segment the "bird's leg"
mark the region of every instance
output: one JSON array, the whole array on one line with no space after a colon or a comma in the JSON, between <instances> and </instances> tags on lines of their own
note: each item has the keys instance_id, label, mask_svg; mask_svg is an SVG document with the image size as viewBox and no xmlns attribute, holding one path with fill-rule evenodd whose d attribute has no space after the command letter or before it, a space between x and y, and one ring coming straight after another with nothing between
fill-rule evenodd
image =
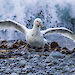
<instances>
[{"instance_id":1,"label":"bird's leg","mask_svg":"<svg viewBox=\"0 0 75 75\"><path fill-rule=\"evenodd\" d=\"M25 49L27 49L29 44L27 44L23 47L25 47Z\"/></svg>"},{"instance_id":2,"label":"bird's leg","mask_svg":"<svg viewBox=\"0 0 75 75\"><path fill-rule=\"evenodd\" d=\"M22 46L15 50L16 51L20 50L24 48L26 49L28 45L27 43L26 45L22 45Z\"/></svg>"},{"instance_id":3,"label":"bird's leg","mask_svg":"<svg viewBox=\"0 0 75 75\"><path fill-rule=\"evenodd\" d=\"M49 43L47 43L46 45L45 43L44 50L45 51L49 51Z\"/></svg>"},{"instance_id":4,"label":"bird's leg","mask_svg":"<svg viewBox=\"0 0 75 75\"><path fill-rule=\"evenodd\" d=\"M49 44L45 44L44 48L41 49L42 53L41 55L45 55L46 54L45 51L49 51Z\"/></svg>"},{"instance_id":5,"label":"bird's leg","mask_svg":"<svg viewBox=\"0 0 75 75\"><path fill-rule=\"evenodd\" d=\"M45 49L44 48L40 50L42 51L43 55L45 51Z\"/></svg>"}]
</instances>

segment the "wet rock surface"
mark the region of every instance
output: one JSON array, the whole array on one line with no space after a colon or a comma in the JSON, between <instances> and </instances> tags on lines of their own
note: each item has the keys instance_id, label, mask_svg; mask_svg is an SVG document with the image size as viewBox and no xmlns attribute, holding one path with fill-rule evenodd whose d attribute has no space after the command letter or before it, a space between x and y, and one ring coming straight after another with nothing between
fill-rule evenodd
<instances>
[{"instance_id":1,"label":"wet rock surface","mask_svg":"<svg viewBox=\"0 0 75 75\"><path fill-rule=\"evenodd\" d=\"M74 75L75 73L75 49L71 50L68 50L66 47L62 48L59 46L57 42L52 42L51 44L47 45L46 45L44 49L38 48L40 49L36 48L32 48L31 46L27 45L26 41L16 40L18 41L4 41L6 40L0 42L0 75Z\"/></svg>"}]
</instances>

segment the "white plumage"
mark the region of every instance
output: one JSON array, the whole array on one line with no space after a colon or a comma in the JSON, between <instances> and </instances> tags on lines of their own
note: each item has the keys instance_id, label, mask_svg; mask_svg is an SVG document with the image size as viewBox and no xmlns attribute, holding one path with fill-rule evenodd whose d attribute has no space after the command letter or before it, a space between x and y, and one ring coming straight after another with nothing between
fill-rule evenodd
<instances>
[{"instance_id":1,"label":"white plumage","mask_svg":"<svg viewBox=\"0 0 75 75\"><path fill-rule=\"evenodd\" d=\"M46 43L47 45L47 41L44 37L44 35L51 34L57 34L55 33L60 34L73 40L74 42L75 40L75 34L74 36L73 32L66 28L61 27L55 28L49 28L45 30L40 30L40 26L43 26L42 23L41 19L38 18L34 20L33 28L31 29L26 28L25 26L18 23L14 21L10 20L8 20L0 21L0 29L9 28L13 28L21 32L25 35L27 43L31 45L32 46L38 47L42 47L42 49L45 45Z\"/></svg>"}]
</instances>

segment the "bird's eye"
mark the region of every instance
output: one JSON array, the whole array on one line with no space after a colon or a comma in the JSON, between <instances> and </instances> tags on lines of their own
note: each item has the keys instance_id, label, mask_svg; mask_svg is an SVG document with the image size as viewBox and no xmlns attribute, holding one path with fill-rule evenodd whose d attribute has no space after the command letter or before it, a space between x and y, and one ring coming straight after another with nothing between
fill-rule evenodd
<instances>
[{"instance_id":1,"label":"bird's eye","mask_svg":"<svg viewBox=\"0 0 75 75\"><path fill-rule=\"evenodd\" d=\"M38 22L38 21L37 20L37 22Z\"/></svg>"}]
</instances>

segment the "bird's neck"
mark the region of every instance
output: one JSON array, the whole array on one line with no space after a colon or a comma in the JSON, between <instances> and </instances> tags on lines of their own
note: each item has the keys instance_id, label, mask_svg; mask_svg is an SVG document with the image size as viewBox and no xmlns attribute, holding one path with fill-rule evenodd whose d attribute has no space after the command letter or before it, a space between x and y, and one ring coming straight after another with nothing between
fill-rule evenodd
<instances>
[{"instance_id":1,"label":"bird's neck","mask_svg":"<svg viewBox=\"0 0 75 75\"><path fill-rule=\"evenodd\" d=\"M38 27L35 25L34 24L33 28L32 28L35 33L39 33L40 31L40 27Z\"/></svg>"}]
</instances>

